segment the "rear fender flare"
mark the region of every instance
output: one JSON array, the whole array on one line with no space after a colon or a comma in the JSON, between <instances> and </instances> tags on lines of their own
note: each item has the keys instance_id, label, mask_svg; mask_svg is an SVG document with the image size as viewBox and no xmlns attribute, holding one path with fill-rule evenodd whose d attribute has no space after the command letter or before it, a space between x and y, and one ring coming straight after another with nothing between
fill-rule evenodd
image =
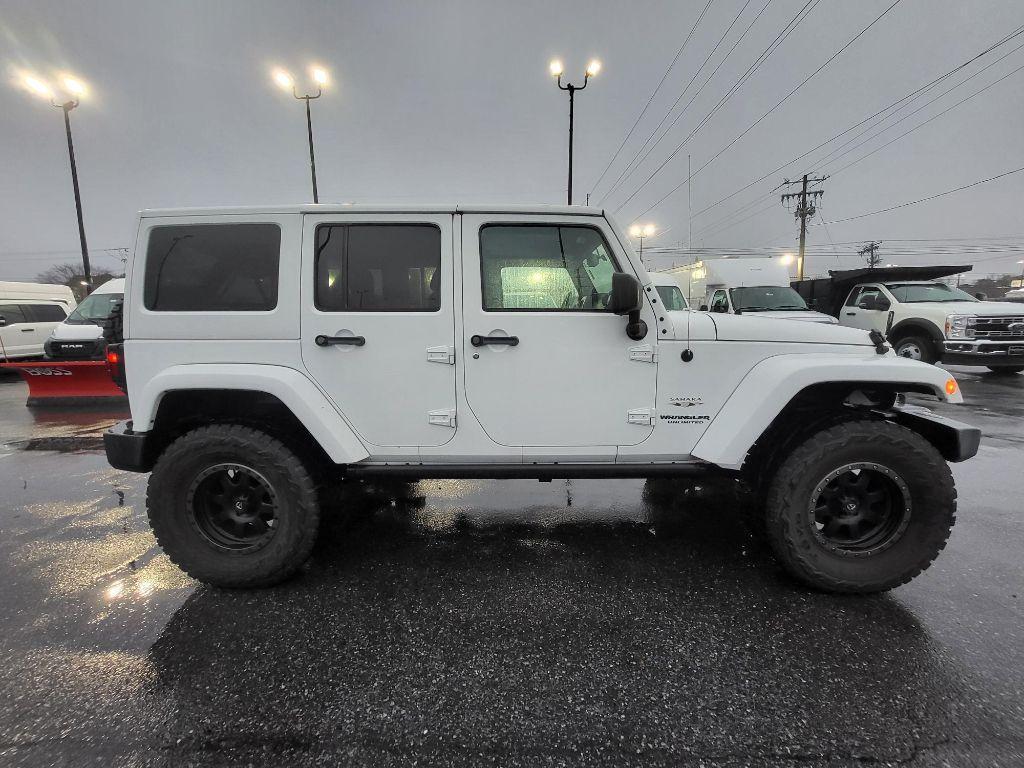
<instances>
[{"instance_id":1,"label":"rear fender flare","mask_svg":"<svg viewBox=\"0 0 1024 768\"><path fill-rule=\"evenodd\" d=\"M242 364L238 365L204 364L186 364L169 367L150 379L137 396L132 392L131 401L134 431L145 432L151 431L163 395L168 392L182 390L241 390L267 393L276 397L285 405L319 443L331 460L338 464L348 464L364 460L369 454L350 426L319 389L305 376L295 369L273 365Z\"/></svg>"},{"instance_id":2,"label":"rear fender flare","mask_svg":"<svg viewBox=\"0 0 1024 768\"><path fill-rule=\"evenodd\" d=\"M724 406L713 419L693 449L692 456L728 469L740 469L748 451L781 411L803 390L816 384L841 383L888 386L900 391L927 391L951 403L961 403L963 399L958 386L951 395L946 393L946 382L952 378L948 372L931 365L897 357L891 353L882 356L873 353L869 356L788 354L771 357L755 365L741 381Z\"/></svg>"}]
</instances>

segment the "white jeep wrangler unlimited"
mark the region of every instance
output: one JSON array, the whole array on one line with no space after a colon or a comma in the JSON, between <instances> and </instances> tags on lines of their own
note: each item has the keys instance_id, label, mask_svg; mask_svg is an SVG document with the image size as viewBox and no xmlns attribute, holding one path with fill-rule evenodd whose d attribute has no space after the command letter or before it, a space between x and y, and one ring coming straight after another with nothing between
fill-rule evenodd
<instances>
[{"instance_id":1,"label":"white jeep wrangler unlimited","mask_svg":"<svg viewBox=\"0 0 1024 768\"><path fill-rule=\"evenodd\" d=\"M762 527L782 564L800 580L827 591L868 593L901 585L926 568L944 546L955 518L956 494L947 461L962 461L977 453L979 430L903 405L903 393L920 393L953 403L963 402L955 380L936 367L897 357L878 335L851 328L666 309L623 233L600 209L583 207L385 207L312 205L279 208L146 211L140 217L136 248L128 269L123 318L115 318L108 358L130 397L132 418L105 435L107 458L115 468L151 473L146 503L158 542L173 561L198 580L227 587L269 586L301 567L317 536L321 499L341 480L374 476L405 478L617 478L732 474L746 481L761 504Z\"/></svg>"}]
</instances>

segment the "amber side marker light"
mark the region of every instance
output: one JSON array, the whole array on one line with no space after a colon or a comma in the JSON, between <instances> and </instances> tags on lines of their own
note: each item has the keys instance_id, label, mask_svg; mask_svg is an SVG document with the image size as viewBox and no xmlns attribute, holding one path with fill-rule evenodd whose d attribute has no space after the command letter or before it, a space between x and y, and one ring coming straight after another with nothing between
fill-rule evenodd
<instances>
[{"instance_id":1,"label":"amber side marker light","mask_svg":"<svg viewBox=\"0 0 1024 768\"><path fill-rule=\"evenodd\" d=\"M951 378L947 380L945 386L945 390L947 394L951 396L957 393L958 389L958 385L955 379Z\"/></svg>"}]
</instances>

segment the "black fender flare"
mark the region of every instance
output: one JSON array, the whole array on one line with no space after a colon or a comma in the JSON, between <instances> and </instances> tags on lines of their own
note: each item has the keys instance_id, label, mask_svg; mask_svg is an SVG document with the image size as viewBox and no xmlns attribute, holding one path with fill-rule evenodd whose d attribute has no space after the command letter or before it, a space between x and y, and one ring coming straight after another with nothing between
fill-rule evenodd
<instances>
[{"instance_id":1,"label":"black fender flare","mask_svg":"<svg viewBox=\"0 0 1024 768\"><path fill-rule=\"evenodd\" d=\"M920 318L910 318L902 320L889 328L886 334L887 338L894 341L906 336L922 332L933 341L940 345L945 339L943 331L934 322Z\"/></svg>"}]
</instances>

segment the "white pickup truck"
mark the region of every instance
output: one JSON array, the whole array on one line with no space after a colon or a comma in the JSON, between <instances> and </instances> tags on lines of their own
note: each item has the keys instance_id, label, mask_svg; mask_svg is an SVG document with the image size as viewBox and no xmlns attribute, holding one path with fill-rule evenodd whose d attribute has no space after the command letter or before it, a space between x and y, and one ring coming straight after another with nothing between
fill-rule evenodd
<instances>
[{"instance_id":1,"label":"white pickup truck","mask_svg":"<svg viewBox=\"0 0 1024 768\"><path fill-rule=\"evenodd\" d=\"M342 482L363 478L626 478L728 476L746 481L759 505L761 525L779 559L797 579L830 592L874 592L903 584L926 568L943 548L955 519L956 493L948 462L968 460L978 450L980 430L902 403L906 392L950 403L963 402L956 380L943 370L894 355L877 334L837 326L687 311L674 293L669 308L620 229L601 209L582 207L407 206L311 206L143 211L127 273L123 311L111 319L107 362L130 396L131 419L105 434L107 458L115 468L150 473L146 507L159 544L174 562L201 581L232 588L273 584L298 570L317 536L321 504Z\"/></svg>"},{"instance_id":2,"label":"white pickup truck","mask_svg":"<svg viewBox=\"0 0 1024 768\"><path fill-rule=\"evenodd\" d=\"M925 362L987 367L995 373L1013 374L1024 371L1024 307L1016 303L982 301L959 289L933 279L920 279L933 274L955 274L971 267L894 267L830 272L830 279L795 282L792 286L818 308L835 315L842 325L883 332L899 356Z\"/></svg>"}]
</instances>

